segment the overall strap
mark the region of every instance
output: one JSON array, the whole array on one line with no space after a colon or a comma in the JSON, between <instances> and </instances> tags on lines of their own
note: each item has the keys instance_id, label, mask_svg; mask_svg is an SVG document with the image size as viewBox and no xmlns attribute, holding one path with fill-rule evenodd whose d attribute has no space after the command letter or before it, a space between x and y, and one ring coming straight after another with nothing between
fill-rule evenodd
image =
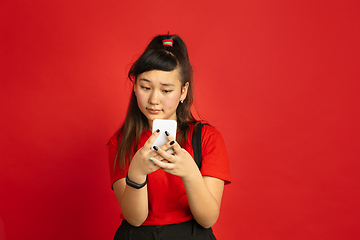
<instances>
[{"instance_id":1,"label":"overall strap","mask_svg":"<svg viewBox=\"0 0 360 240\"><path fill-rule=\"evenodd\" d=\"M192 139L192 144L194 156L194 159L199 169L201 169L202 159L201 139L201 131L204 124L200 123L200 124L195 125L193 132Z\"/></svg>"}]
</instances>

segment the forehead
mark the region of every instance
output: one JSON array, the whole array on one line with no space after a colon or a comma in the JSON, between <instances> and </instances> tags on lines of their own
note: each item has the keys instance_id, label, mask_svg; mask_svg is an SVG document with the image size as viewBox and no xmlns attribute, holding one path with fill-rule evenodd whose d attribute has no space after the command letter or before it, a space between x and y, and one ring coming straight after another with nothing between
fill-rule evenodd
<instances>
[{"instance_id":1,"label":"forehead","mask_svg":"<svg viewBox=\"0 0 360 240\"><path fill-rule=\"evenodd\" d=\"M137 82L147 82L151 84L173 85L179 85L181 84L179 76L179 72L178 69L174 69L173 71L169 71L155 70L148 71L138 75L137 80Z\"/></svg>"}]
</instances>

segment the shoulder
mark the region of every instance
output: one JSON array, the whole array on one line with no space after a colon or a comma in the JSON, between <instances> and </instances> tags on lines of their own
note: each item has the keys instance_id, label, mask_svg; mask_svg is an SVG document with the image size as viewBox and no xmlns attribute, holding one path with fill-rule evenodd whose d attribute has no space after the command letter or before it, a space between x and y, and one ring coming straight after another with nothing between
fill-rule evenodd
<instances>
[{"instance_id":1,"label":"shoulder","mask_svg":"<svg viewBox=\"0 0 360 240\"><path fill-rule=\"evenodd\" d=\"M122 140L123 136L123 132L120 130L119 130L113 134L109 140L107 145L109 146L113 146L117 147L120 143ZM152 134L150 130L148 129L146 129L141 133L140 138L140 142L143 142L144 138L146 141L151 135ZM131 140L133 144L135 140L135 137Z\"/></svg>"},{"instance_id":2,"label":"shoulder","mask_svg":"<svg viewBox=\"0 0 360 240\"><path fill-rule=\"evenodd\" d=\"M203 143L207 141L207 140L216 139L220 138L221 140L223 139L222 135L219 130L215 128L216 127L210 125L206 123L205 123L202 128L201 134L202 140Z\"/></svg>"},{"instance_id":3,"label":"shoulder","mask_svg":"<svg viewBox=\"0 0 360 240\"><path fill-rule=\"evenodd\" d=\"M202 139L205 138L213 136L221 136L221 133L213 126L206 122L199 122L195 123L190 123L188 129L190 138L192 136L195 131L195 135L199 129L199 125L201 124L202 125L201 130L201 135Z\"/></svg>"},{"instance_id":4,"label":"shoulder","mask_svg":"<svg viewBox=\"0 0 360 240\"><path fill-rule=\"evenodd\" d=\"M221 134L218 129L217 129L213 126L209 125L211 124L204 123L203 127L202 128L202 133L209 135L221 135Z\"/></svg>"},{"instance_id":5,"label":"shoulder","mask_svg":"<svg viewBox=\"0 0 360 240\"><path fill-rule=\"evenodd\" d=\"M231 182L229 167L229 162L225 142L220 131L213 126L209 125L204 125L202 129L201 136L202 158L202 164L201 171L202 175L206 176L210 176L216 178L224 180L226 185Z\"/></svg>"},{"instance_id":6,"label":"shoulder","mask_svg":"<svg viewBox=\"0 0 360 240\"><path fill-rule=\"evenodd\" d=\"M222 135L218 129L206 122L197 122L199 123L194 124L196 123L189 124L189 128L188 141L192 141L193 136L195 133L196 135L199 130L199 124L202 124L201 133L201 139L202 147L206 147L210 145L216 144L220 142L224 142Z\"/></svg>"}]
</instances>

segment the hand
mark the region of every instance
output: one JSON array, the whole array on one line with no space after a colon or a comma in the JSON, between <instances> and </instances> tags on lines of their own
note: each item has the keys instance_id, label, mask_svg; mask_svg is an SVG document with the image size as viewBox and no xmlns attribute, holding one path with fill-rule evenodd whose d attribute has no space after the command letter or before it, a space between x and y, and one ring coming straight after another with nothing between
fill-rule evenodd
<instances>
[{"instance_id":1,"label":"hand","mask_svg":"<svg viewBox=\"0 0 360 240\"><path fill-rule=\"evenodd\" d=\"M160 156L153 157L153 162L156 166L169 173L183 178L184 179L188 179L194 176L199 176L200 172L194 160L191 155L176 142L171 135L168 136L169 142L162 146L155 149ZM163 150L168 148L173 147L173 152L168 151L166 152Z\"/></svg>"},{"instance_id":2,"label":"hand","mask_svg":"<svg viewBox=\"0 0 360 240\"><path fill-rule=\"evenodd\" d=\"M155 131L149 138L145 143L143 147L138 150L133 157L130 164L128 172L129 179L130 179L135 182L140 183L144 182L146 178L146 175L159 169L159 167L153 164L149 159L149 158L153 158L159 154L154 150L151 147L155 140L159 135L161 131Z\"/></svg>"}]
</instances>

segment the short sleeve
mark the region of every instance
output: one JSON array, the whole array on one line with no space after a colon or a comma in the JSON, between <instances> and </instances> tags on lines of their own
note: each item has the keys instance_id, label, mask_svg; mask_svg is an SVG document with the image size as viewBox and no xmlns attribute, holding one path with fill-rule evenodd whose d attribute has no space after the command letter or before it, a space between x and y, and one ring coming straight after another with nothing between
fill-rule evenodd
<instances>
[{"instance_id":1,"label":"short sleeve","mask_svg":"<svg viewBox=\"0 0 360 240\"><path fill-rule=\"evenodd\" d=\"M229 184L231 181L230 173L228 156L224 140L220 132L214 128L208 125L204 125L202 129L202 164L201 171L202 175L209 176L221 179L225 181L225 184Z\"/></svg>"},{"instance_id":2,"label":"short sleeve","mask_svg":"<svg viewBox=\"0 0 360 240\"><path fill-rule=\"evenodd\" d=\"M109 159L109 167L110 173L111 189L112 187L114 182L122 178L125 178L126 176L127 169L124 170L126 171L121 171L117 160L115 164L115 159L117 152L118 145L118 141L117 134L115 134L115 135L111 137L108 143L108 147L109 153L108 155Z\"/></svg>"}]
</instances>

